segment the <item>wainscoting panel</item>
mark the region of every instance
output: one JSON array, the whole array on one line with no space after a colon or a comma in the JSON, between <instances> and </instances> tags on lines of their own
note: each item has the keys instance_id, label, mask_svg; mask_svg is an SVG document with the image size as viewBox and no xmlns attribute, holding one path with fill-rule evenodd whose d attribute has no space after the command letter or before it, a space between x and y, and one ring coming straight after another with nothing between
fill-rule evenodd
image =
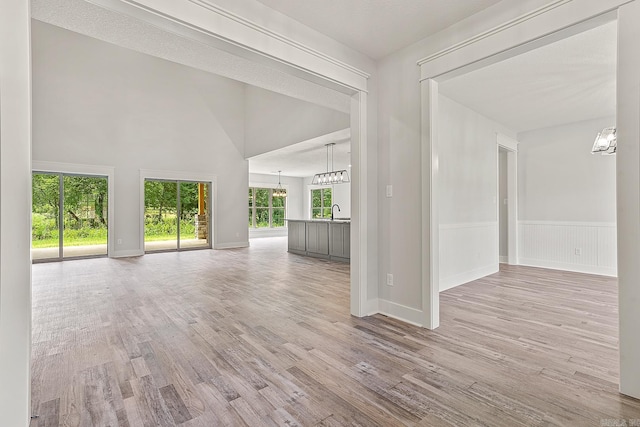
<instances>
[{"instance_id":1,"label":"wainscoting panel","mask_svg":"<svg viewBox=\"0 0 640 427\"><path fill-rule=\"evenodd\" d=\"M498 247L498 222L482 222L478 223L444 224L440 225L440 287L441 291L466 283L497 272L499 268Z\"/></svg>"},{"instance_id":2,"label":"wainscoting panel","mask_svg":"<svg viewBox=\"0 0 640 427\"><path fill-rule=\"evenodd\" d=\"M611 223L550 222L546 221L519 221L519 264L524 265L614 276L617 276L616 225Z\"/></svg>"}]
</instances>

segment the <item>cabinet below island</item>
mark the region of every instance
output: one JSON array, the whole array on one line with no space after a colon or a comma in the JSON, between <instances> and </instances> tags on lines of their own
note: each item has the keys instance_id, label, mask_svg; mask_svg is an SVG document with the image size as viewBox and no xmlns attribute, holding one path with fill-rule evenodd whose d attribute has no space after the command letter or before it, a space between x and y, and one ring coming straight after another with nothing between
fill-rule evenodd
<instances>
[{"instance_id":1,"label":"cabinet below island","mask_svg":"<svg viewBox=\"0 0 640 427\"><path fill-rule=\"evenodd\" d=\"M310 220L288 220L288 251L296 254L322 258L346 262L350 262L350 221Z\"/></svg>"}]
</instances>

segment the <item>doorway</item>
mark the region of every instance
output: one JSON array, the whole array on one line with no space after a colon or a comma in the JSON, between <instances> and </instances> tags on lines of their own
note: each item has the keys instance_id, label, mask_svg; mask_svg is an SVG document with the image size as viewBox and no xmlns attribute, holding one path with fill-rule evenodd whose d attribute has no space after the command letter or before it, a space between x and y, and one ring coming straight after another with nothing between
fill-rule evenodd
<instances>
[{"instance_id":1,"label":"doorway","mask_svg":"<svg viewBox=\"0 0 640 427\"><path fill-rule=\"evenodd\" d=\"M211 189L211 183L203 182L178 180L144 179L144 252L176 251L211 248L211 216L210 211Z\"/></svg>"},{"instance_id":2,"label":"doorway","mask_svg":"<svg viewBox=\"0 0 640 427\"><path fill-rule=\"evenodd\" d=\"M108 219L109 183L107 176L79 175L74 174L34 171L32 175L32 241L31 252L33 262L58 261L69 259L108 256L108 241L109 223Z\"/></svg>"}]
</instances>

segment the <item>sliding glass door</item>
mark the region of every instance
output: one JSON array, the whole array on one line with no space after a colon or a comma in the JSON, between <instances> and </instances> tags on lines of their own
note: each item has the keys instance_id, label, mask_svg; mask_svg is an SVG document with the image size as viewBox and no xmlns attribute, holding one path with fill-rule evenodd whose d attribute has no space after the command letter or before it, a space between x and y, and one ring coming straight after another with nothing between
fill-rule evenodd
<instances>
[{"instance_id":1,"label":"sliding glass door","mask_svg":"<svg viewBox=\"0 0 640 427\"><path fill-rule=\"evenodd\" d=\"M146 179L144 185L145 210L144 215L144 242L145 252L211 248L209 203L210 197L210 183L169 180Z\"/></svg>"},{"instance_id":2,"label":"sliding glass door","mask_svg":"<svg viewBox=\"0 0 640 427\"><path fill-rule=\"evenodd\" d=\"M108 251L108 178L103 176L88 176L57 173L33 172L32 179L32 260L37 261L56 260L87 257L106 256Z\"/></svg>"}]
</instances>

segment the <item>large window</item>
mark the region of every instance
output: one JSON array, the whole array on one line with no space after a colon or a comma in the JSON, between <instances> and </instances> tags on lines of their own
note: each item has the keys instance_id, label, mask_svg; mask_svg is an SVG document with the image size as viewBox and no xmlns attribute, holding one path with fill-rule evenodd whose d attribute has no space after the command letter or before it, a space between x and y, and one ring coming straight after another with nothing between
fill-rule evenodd
<instances>
[{"instance_id":1,"label":"large window","mask_svg":"<svg viewBox=\"0 0 640 427\"><path fill-rule=\"evenodd\" d=\"M270 188L257 188L251 187L248 194L249 208L248 216L250 229L251 228L285 227L286 202L286 197L273 196L274 189Z\"/></svg>"},{"instance_id":2,"label":"large window","mask_svg":"<svg viewBox=\"0 0 640 427\"><path fill-rule=\"evenodd\" d=\"M107 255L108 229L108 178L104 176L90 176L60 173L34 172L32 176L32 257L33 261L46 260L60 260L64 258L103 256Z\"/></svg>"},{"instance_id":3,"label":"large window","mask_svg":"<svg viewBox=\"0 0 640 427\"><path fill-rule=\"evenodd\" d=\"M180 250L211 247L210 230L210 183L173 180L144 179L144 199L145 203L144 220L144 246L146 252L155 251Z\"/></svg>"},{"instance_id":4,"label":"large window","mask_svg":"<svg viewBox=\"0 0 640 427\"><path fill-rule=\"evenodd\" d=\"M312 205L311 216L312 219L319 218L331 218L332 195L331 188L323 188L321 189L315 189L311 190L311 201Z\"/></svg>"}]
</instances>

